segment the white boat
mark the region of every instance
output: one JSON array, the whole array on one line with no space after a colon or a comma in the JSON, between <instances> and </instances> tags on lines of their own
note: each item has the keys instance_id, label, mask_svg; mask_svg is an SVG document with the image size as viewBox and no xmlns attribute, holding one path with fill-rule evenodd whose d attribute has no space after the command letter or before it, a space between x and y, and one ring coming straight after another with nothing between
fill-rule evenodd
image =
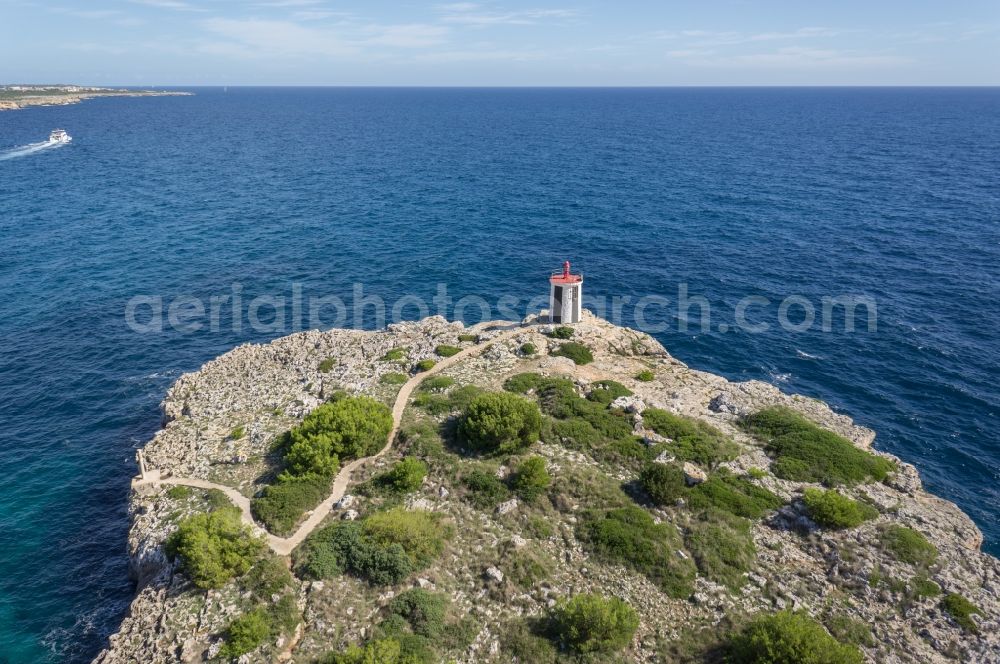
<instances>
[{"instance_id":1,"label":"white boat","mask_svg":"<svg viewBox=\"0 0 1000 664\"><path fill-rule=\"evenodd\" d=\"M73 139L65 130L61 129L54 129L50 134L49 139L49 143L68 143Z\"/></svg>"}]
</instances>

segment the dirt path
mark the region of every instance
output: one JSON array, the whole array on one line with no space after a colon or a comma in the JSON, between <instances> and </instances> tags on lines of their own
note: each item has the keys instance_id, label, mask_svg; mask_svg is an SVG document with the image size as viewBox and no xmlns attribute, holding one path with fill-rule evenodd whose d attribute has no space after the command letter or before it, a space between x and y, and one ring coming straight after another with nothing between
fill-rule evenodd
<instances>
[{"instance_id":1,"label":"dirt path","mask_svg":"<svg viewBox=\"0 0 1000 664\"><path fill-rule=\"evenodd\" d=\"M393 425L384 447L374 455L354 460L341 468L334 480L330 495L312 511L308 517L290 537L284 538L265 532L268 545L277 555L288 556L324 520L334 505L345 494L353 473L366 464L384 455L390 450L399 430L402 417L412 392L426 379L468 358L478 354L495 343L506 340L527 329L514 322L503 326L504 330L492 338L463 350L451 357L442 359L429 370L413 376L402 386L397 394L392 410ZM177 477L161 477L160 470L146 470L141 476L134 479L132 484L133 488L144 485L181 485L222 491L241 511L243 521L254 529L263 530L254 520L250 508L250 499L231 487L195 478ZM479 332L486 327L497 327L497 322L488 322L471 327L469 332Z\"/></svg>"}]
</instances>

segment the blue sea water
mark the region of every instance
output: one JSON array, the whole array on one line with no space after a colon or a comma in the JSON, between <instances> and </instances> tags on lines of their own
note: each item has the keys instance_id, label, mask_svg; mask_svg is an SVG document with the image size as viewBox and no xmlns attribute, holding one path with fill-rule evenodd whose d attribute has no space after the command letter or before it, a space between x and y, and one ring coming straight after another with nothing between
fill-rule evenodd
<instances>
[{"instance_id":1,"label":"blue sea water","mask_svg":"<svg viewBox=\"0 0 1000 664\"><path fill-rule=\"evenodd\" d=\"M91 100L82 104L0 114L0 662L89 661L114 631L131 597L125 552L128 485L136 449L159 425L158 402L174 378L243 341L265 341L281 334L223 319L219 329L138 334L125 323L130 297L229 296L238 282L245 302L257 295L336 295L352 306L354 283L391 303L407 293L430 300L444 283L455 300L467 295L529 297L546 294L546 275L568 257L586 275L587 294L600 297L661 295L676 303L679 283L712 306L712 329L681 331L677 309L651 305L646 322L668 325L656 335L681 361L735 379L761 379L826 401L878 432L877 446L918 465L928 489L957 502L984 529L987 550L1000 554L1000 387L1000 89L295 89L194 89L195 97ZM877 330L823 330L787 331L777 325L778 302L797 294L820 310L821 297L864 295L877 302ZM754 335L733 325L736 301L751 295L768 297L772 305L752 308L754 322L770 322L770 330ZM25 149L63 126L76 138L68 147ZM800 323L804 309L793 307L788 318ZM635 323L627 305L622 323Z\"/></svg>"}]
</instances>

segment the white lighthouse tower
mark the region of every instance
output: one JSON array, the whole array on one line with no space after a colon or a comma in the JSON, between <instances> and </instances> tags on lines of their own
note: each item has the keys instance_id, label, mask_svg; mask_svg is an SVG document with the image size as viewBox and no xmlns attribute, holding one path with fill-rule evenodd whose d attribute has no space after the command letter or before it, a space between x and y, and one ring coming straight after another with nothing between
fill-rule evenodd
<instances>
[{"instance_id":1,"label":"white lighthouse tower","mask_svg":"<svg viewBox=\"0 0 1000 664\"><path fill-rule=\"evenodd\" d=\"M582 292L583 278L582 274L571 274L570 269L570 262L566 261L563 265L563 272L551 275L550 281L549 322L557 324L571 324L580 322L582 315Z\"/></svg>"}]
</instances>

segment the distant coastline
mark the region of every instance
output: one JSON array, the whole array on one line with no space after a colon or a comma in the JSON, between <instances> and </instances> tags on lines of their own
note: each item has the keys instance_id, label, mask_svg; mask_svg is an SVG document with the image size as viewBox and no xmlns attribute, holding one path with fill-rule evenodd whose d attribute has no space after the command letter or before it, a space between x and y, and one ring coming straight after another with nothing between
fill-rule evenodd
<instances>
[{"instance_id":1,"label":"distant coastline","mask_svg":"<svg viewBox=\"0 0 1000 664\"><path fill-rule=\"evenodd\" d=\"M191 96L190 92L156 90L136 90L121 88L110 88L70 85L0 85L0 111L17 110L33 106L48 106L77 104L87 99L99 97Z\"/></svg>"}]
</instances>

